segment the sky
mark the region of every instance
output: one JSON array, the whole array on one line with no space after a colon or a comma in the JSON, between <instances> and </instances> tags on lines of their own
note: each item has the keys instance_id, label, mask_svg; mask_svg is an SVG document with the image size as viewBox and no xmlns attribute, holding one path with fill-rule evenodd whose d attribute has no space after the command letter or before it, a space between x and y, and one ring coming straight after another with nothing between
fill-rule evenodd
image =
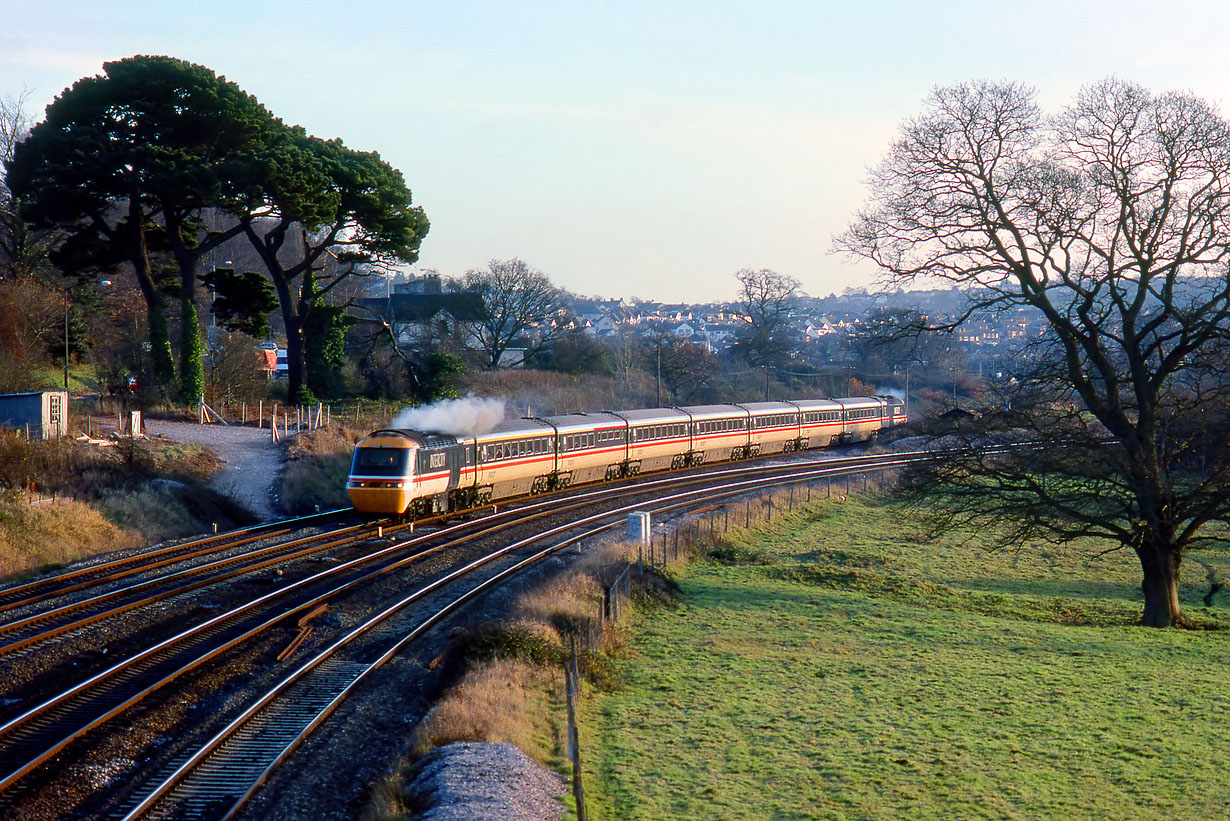
<instances>
[{"instance_id":1,"label":"sky","mask_svg":"<svg viewBox=\"0 0 1230 821\"><path fill-rule=\"evenodd\" d=\"M453 277L498 258L519 257L563 287L582 295L694 302L735 298L740 268L767 268L796 277L812 296L875 285L875 269L831 253L832 237L843 230L866 198L866 172L884 156L903 120L918 114L933 87L975 79L1008 79L1036 87L1042 107L1058 111L1084 85L1114 74L1154 90L1189 90L1224 109L1230 94L1230 4L1176 0L1168 4L1127 0L996 2L771 0L520 2L378 2L129 0L0 0L0 98L28 93L27 109L36 116L76 79L101 73L103 62L141 54L163 54L205 65L252 94L280 119L359 150L375 151L402 173L433 225L421 248L420 265Z\"/></svg>"}]
</instances>

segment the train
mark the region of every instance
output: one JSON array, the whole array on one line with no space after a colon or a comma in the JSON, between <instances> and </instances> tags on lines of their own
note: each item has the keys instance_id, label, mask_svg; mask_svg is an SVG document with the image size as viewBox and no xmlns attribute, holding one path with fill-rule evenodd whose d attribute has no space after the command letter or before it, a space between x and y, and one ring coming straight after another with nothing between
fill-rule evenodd
<instances>
[{"instance_id":1,"label":"train","mask_svg":"<svg viewBox=\"0 0 1230 821\"><path fill-rule=\"evenodd\" d=\"M356 443L346 487L354 510L365 516L420 516L483 505L499 499L558 490L576 484L624 478L643 473L746 459L872 439L882 430L906 422L903 401L890 395L579 413L507 420L480 435L458 436L404 429L385 429L372 432Z\"/></svg>"}]
</instances>

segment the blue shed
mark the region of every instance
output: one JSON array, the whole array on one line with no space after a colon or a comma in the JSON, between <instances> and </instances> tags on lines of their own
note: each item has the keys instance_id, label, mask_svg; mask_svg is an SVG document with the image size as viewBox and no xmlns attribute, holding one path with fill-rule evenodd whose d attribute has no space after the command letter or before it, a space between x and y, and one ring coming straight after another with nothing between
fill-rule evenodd
<instances>
[{"instance_id":1,"label":"blue shed","mask_svg":"<svg viewBox=\"0 0 1230 821\"><path fill-rule=\"evenodd\" d=\"M68 395L66 391L43 391L22 393L0 394L0 426L27 433L31 439L54 439L68 435Z\"/></svg>"}]
</instances>

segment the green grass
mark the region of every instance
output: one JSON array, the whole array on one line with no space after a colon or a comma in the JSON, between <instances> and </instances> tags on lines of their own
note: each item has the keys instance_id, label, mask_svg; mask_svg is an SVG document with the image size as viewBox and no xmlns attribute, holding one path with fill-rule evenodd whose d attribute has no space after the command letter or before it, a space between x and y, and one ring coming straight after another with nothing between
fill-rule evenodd
<instances>
[{"instance_id":1,"label":"green grass","mask_svg":"<svg viewBox=\"0 0 1230 821\"><path fill-rule=\"evenodd\" d=\"M824 506L738 548L751 558L744 565L697 563L681 574L682 605L640 616L634 629L636 655L623 663L624 690L588 701L581 730L590 806L603 818L1203 818L1223 816L1229 806L1230 631L1149 630L1134 625L1141 608L1135 560L1121 554L1093 559L1091 545L1064 550L1037 546L1018 553L988 553L971 544L930 542L892 507L854 501ZM1202 607L1204 571L1189 563L1186 610L1208 625L1230 626L1230 593L1219 593L1212 608ZM1224 573L1230 564L1224 551L1200 556Z\"/></svg>"}]
</instances>

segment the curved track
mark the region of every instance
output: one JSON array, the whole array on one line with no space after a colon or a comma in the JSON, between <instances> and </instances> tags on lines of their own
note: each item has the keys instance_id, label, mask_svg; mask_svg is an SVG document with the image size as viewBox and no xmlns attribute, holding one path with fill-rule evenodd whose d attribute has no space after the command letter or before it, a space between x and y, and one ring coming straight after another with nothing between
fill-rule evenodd
<instances>
[{"instance_id":1,"label":"curved track","mask_svg":"<svg viewBox=\"0 0 1230 821\"><path fill-rule=\"evenodd\" d=\"M279 679L264 693L240 687L235 696L245 708L226 714L227 724L198 748L178 744L177 754L161 756L167 787L156 784L137 790L140 772L126 776L128 795L110 808L138 814L158 806L157 812L215 818L221 802L237 808L291 750L373 671L463 604L513 573L592 533L622 525L624 514L633 509L698 506L717 498L835 475L897 466L911 457L889 454L777 465L743 465L697 474L675 474L624 485L574 491L563 498L531 501L425 533L387 545L384 534L373 541L373 527L357 538L366 538L362 555L302 576L269 592L247 598L202 623L180 631L46 698L0 725L0 806L21 806L29 793L58 778L54 761L142 702L170 703L189 681L228 658L252 659L253 648L276 632L289 633L289 621L320 613L324 604L353 609L364 617L340 638L310 642L316 655L288 676L264 674L257 679ZM407 567L466 555L461 567L424 570L410 592L393 596ZM546 519L541 529L508 543L511 528ZM226 775L221 796L199 786L220 781L208 773L219 766ZM296 556L258 558L257 564L296 561ZM294 649L303 644L310 627L301 623ZM440 596L448 596L445 606L424 610ZM227 760L219 750L228 748L241 751ZM486 540L497 546L461 550ZM542 549L543 540L563 540ZM193 589L215 582L197 580Z\"/></svg>"}]
</instances>

